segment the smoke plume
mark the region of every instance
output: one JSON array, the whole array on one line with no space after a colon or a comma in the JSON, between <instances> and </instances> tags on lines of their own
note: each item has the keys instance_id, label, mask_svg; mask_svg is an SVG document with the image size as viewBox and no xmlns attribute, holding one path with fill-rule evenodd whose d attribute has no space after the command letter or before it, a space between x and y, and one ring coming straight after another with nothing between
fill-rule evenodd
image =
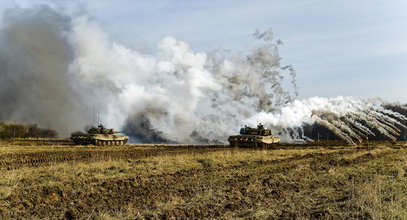
<instances>
[{"instance_id":1,"label":"smoke plume","mask_svg":"<svg viewBox=\"0 0 407 220\"><path fill-rule=\"evenodd\" d=\"M46 7L27 9L11 9L4 15L0 41L1 46L0 57L0 119L26 123L36 123L40 126L56 129L60 135L65 136L91 122L100 105L101 122L110 127L121 130L132 137L133 141L148 142L214 143L226 141L228 135L235 133L243 123L254 126L258 120L272 128L274 132L287 140L304 139L301 131L303 124L320 124L350 143L361 140L368 135L373 135L376 130L392 139L397 135L405 117L382 107L382 103L377 100L368 100L349 97L341 97L330 99L316 98L300 101L296 100L298 93L295 68L282 63L278 50L283 42L274 38L272 30L256 31L253 35L256 42L247 51L216 50L205 53L195 51L186 43L168 36L157 43L155 54L144 54L110 38L99 24L86 16L72 17Z\"/></svg>"}]
</instances>

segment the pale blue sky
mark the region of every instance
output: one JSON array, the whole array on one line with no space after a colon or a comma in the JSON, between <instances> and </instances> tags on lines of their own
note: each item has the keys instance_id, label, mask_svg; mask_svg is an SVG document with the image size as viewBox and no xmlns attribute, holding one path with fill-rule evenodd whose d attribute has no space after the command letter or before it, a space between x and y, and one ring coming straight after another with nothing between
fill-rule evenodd
<instances>
[{"instance_id":1,"label":"pale blue sky","mask_svg":"<svg viewBox=\"0 0 407 220\"><path fill-rule=\"evenodd\" d=\"M251 35L255 29L273 28L276 38L281 39L284 43L280 50L283 64L291 64L297 69L297 80L300 91L300 99L315 96L332 97L342 95L365 97L379 97L391 101L407 102L407 1L365 0L343 0L339 1L315 0L288 1L266 0L249 1L237 0L120 0L113 1L93 0L84 1L18 0L14 1L0 1L0 13L16 4L23 7L28 7L39 4L51 4L70 13L79 15L85 13L100 22L113 39L145 51L152 50L161 38L171 36L189 43L193 49L204 52L218 47L244 50L250 45Z\"/></svg>"}]
</instances>

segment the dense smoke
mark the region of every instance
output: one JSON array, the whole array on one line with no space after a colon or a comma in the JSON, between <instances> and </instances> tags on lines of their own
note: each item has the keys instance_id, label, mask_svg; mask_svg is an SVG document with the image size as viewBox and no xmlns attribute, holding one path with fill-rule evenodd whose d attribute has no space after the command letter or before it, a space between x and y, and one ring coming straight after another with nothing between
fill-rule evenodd
<instances>
[{"instance_id":1,"label":"dense smoke","mask_svg":"<svg viewBox=\"0 0 407 220\"><path fill-rule=\"evenodd\" d=\"M73 49L64 36L71 31L70 19L46 8L39 8L35 10L25 10L17 9L8 11L3 15L0 36L0 111L0 121L8 120L26 123L37 123L43 127L56 129L60 134L65 135L78 124L84 121L88 114L85 110L81 92L75 89L76 80L67 74L68 65L73 59Z\"/></svg>"},{"instance_id":2,"label":"dense smoke","mask_svg":"<svg viewBox=\"0 0 407 220\"><path fill-rule=\"evenodd\" d=\"M2 47L0 54L0 119L26 123L36 123L40 126L56 129L63 137L91 122L100 104L101 121L107 126L122 130L136 141L149 142L180 142L184 143L225 142L228 135L235 133L244 122L254 126L257 121L265 123L282 136L290 134L289 139L304 138L301 134L301 126L305 124L317 124L325 126L350 143L372 134L372 127L392 139L397 134L402 116L385 109L376 101L351 98L322 99L316 98L297 102L298 89L295 80L295 69L290 65L283 65L277 49L283 42L274 38L272 30L256 31L253 35L256 41L247 52L224 50L217 50L206 53L193 51L188 44L167 36L158 43L155 54L144 54L111 39L96 22L85 16L73 18L45 7L31 9L13 9L4 14L0 43Z\"/></svg>"}]
</instances>

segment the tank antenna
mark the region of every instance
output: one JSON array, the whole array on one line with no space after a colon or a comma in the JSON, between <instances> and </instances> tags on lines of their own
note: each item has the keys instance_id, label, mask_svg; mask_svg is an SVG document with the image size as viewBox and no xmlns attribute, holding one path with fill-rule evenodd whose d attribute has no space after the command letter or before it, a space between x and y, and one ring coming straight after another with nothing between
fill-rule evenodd
<instances>
[{"instance_id":1,"label":"tank antenna","mask_svg":"<svg viewBox=\"0 0 407 220\"><path fill-rule=\"evenodd\" d=\"M96 119L95 113L96 115L95 110L95 103L93 106L93 120L92 123L94 127L95 125L95 121L96 123L95 117Z\"/></svg>"},{"instance_id":2,"label":"tank antenna","mask_svg":"<svg viewBox=\"0 0 407 220\"><path fill-rule=\"evenodd\" d=\"M98 126L100 123L100 104L99 102L98 111Z\"/></svg>"},{"instance_id":3,"label":"tank antenna","mask_svg":"<svg viewBox=\"0 0 407 220\"><path fill-rule=\"evenodd\" d=\"M259 113L257 111L257 126L259 123L258 117Z\"/></svg>"}]
</instances>

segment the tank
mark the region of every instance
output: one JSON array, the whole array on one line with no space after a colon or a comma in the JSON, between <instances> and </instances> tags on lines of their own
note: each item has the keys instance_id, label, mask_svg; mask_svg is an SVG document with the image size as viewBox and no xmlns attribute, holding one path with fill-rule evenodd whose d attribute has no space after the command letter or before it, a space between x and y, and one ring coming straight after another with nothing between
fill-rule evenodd
<instances>
[{"instance_id":1,"label":"tank","mask_svg":"<svg viewBox=\"0 0 407 220\"><path fill-rule=\"evenodd\" d=\"M88 130L86 134L81 132L79 133L73 133L70 138L76 144L84 145L88 144L99 145L97 146L114 145L124 145L128 141L129 137L124 135L120 135L121 132L114 131L113 129L109 129L105 128L101 123L97 128L93 126Z\"/></svg>"},{"instance_id":2,"label":"tank","mask_svg":"<svg viewBox=\"0 0 407 220\"><path fill-rule=\"evenodd\" d=\"M281 140L277 137L271 136L271 130L269 129L264 128L264 127L261 123L256 127L258 128L254 128L248 127L246 126L240 129L240 135L229 136L228 140L229 142L231 147L250 147L269 148L273 146L278 144Z\"/></svg>"}]
</instances>

